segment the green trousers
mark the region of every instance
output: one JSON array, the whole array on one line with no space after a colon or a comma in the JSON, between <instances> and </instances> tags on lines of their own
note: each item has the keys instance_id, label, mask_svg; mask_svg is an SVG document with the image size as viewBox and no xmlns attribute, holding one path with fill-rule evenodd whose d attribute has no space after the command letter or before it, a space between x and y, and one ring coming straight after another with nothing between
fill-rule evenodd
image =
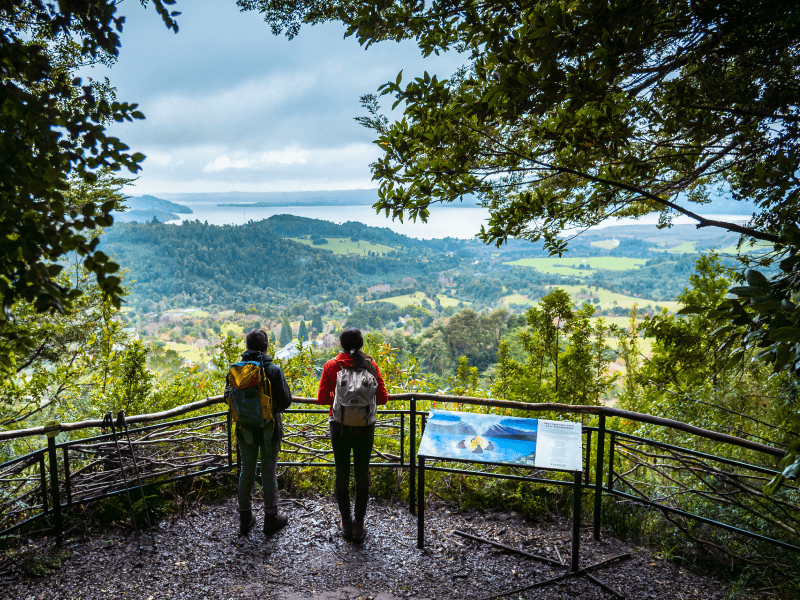
<instances>
[{"instance_id":1,"label":"green trousers","mask_svg":"<svg viewBox=\"0 0 800 600\"><path fill-rule=\"evenodd\" d=\"M281 439L279 433L274 431L274 420L265 427L260 429L247 429L237 426L236 433L239 454L241 461L241 469L239 479L238 492L239 512L246 512L252 510L252 500L251 495L255 480L259 454L261 458L261 473L265 515L278 515L277 461L280 450Z\"/></svg>"}]
</instances>

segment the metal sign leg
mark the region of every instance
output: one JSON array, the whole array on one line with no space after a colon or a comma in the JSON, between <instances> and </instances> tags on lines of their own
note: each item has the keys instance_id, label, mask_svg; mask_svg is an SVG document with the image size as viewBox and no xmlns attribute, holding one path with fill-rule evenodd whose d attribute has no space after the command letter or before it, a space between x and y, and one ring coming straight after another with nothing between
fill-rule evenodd
<instances>
[{"instance_id":1,"label":"metal sign leg","mask_svg":"<svg viewBox=\"0 0 800 600\"><path fill-rule=\"evenodd\" d=\"M417 548L422 549L424 548L424 505L425 500L424 496L425 482L425 458L421 456L418 459L418 481L417 492L418 496L417 517L418 525Z\"/></svg>"},{"instance_id":2,"label":"metal sign leg","mask_svg":"<svg viewBox=\"0 0 800 600\"><path fill-rule=\"evenodd\" d=\"M574 474L573 513L572 552L571 559L571 571L577 571L579 567L580 528L581 518L581 512L582 472L577 470Z\"/></svg>"}]
</instances>

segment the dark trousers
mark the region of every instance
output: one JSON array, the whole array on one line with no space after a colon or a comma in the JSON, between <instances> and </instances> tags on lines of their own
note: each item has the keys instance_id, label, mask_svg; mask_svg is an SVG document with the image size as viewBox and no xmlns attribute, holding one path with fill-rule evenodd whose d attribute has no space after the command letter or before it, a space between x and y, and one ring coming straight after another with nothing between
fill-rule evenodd
<instances>
[{"instance_id":1,"label":"dark trousers","mask_svg":"<svg viewBox=\"0 0 800 600\"><path fill-rule=\"evenodd\" d=\"M330 424L330 433L335 465L336 479L335 489L337 501L342 518L347 522L351 519L349 490L350 468L350 458L352 450L354 472L356 485L356 494L354 516L356 522L363 522L369 498L369 463L374 441L375 425L363 426L345 426L333 420Z\"/></svg>"}]
</instances>

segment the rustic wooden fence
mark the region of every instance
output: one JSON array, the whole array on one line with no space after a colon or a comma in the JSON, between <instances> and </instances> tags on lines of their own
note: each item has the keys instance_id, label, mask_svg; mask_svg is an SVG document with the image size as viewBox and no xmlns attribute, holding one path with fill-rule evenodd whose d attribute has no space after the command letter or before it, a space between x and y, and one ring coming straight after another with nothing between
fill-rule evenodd
<instances>
[{"instance_id":1,"label":"rustic wooden fence","mask_svg":"<svg viewBox=\"0 0 800 600\"><path fill-rule=\"evenodd\" d=\"M762 487L775 473L785 450L671 420L609 407L525 403L470 397L407 393L390 395L390 405L380 410L371 467L397 469L407 480L410 511L415 511L415 453L430 407L453 408L467 405L518 416L570 415L597 420L597 426L584 426L584 487L592 495L594 536L599 539L605 506L630 505L658 510L689 537L721 554L744 555L756 560L771 546L800 552L800 493L793 482L771 498L763 494ZM44 447L0 464L0 537L24 528L45 528L58 536L63 533L63 513L98 500L130 493L134 501L141 496L134 469L135 458L143 485L149 489L163 484L217 472L236 473L238 460L228 412L209 412L223 401L221 395L163 412L127 417L128 430L110 430L109 421L95 420L0 432L0 444L23 438L47 437ZM327 410L316 409L313 398L296 398L285 419L286 432L279 463L281 467L323 468L334 466L327 430ZM557 478L523 469L464 468L463 464L434 464L431 469L463 476L480 475L548 484L567 484ZM659 440L639 437L605 426L609 418L657 425L666 435ZM663 441L671 436L703 443L673 444ZM98 435L82 438L70 433L85 430L100 430ZM712 441L713 452L701 452L695 448Z\"/></svg>"}]
</instances>

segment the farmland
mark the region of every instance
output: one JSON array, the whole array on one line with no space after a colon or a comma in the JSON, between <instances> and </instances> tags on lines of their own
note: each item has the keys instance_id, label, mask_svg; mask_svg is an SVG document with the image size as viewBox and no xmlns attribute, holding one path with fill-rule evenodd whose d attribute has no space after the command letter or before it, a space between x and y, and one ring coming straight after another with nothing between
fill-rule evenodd
<instances>
[{"instance_id":1,"label":"farmland","mask_svg":"<svg viewBox=\"0 0 800 600\"><path fill-rule=\"evenodd\" d=\"M319 250L326 250L341 255L354 255L358 256L383 255L395 249L392 247L363 240L357 241L353 241L349 238L324 238L328 243L315 245L309 236L294 238L286 238L307 245Z\"/></svg>"},{"instance_id":2,"label":"farmland","mask_svg":"<svg viewBox=\"0 0 800 600\"><path fill-rule=\"evenodd\" d=\"M583 257L561 258L554 257L526 258L504 263L511 266L518 266L531 267L542 273L584 277L591 276L596 270L607 270L620 271L637 269L646 264L647 260L643 259L622 257L596 256L592 257Z\"/></svg>"}]
</instances>

